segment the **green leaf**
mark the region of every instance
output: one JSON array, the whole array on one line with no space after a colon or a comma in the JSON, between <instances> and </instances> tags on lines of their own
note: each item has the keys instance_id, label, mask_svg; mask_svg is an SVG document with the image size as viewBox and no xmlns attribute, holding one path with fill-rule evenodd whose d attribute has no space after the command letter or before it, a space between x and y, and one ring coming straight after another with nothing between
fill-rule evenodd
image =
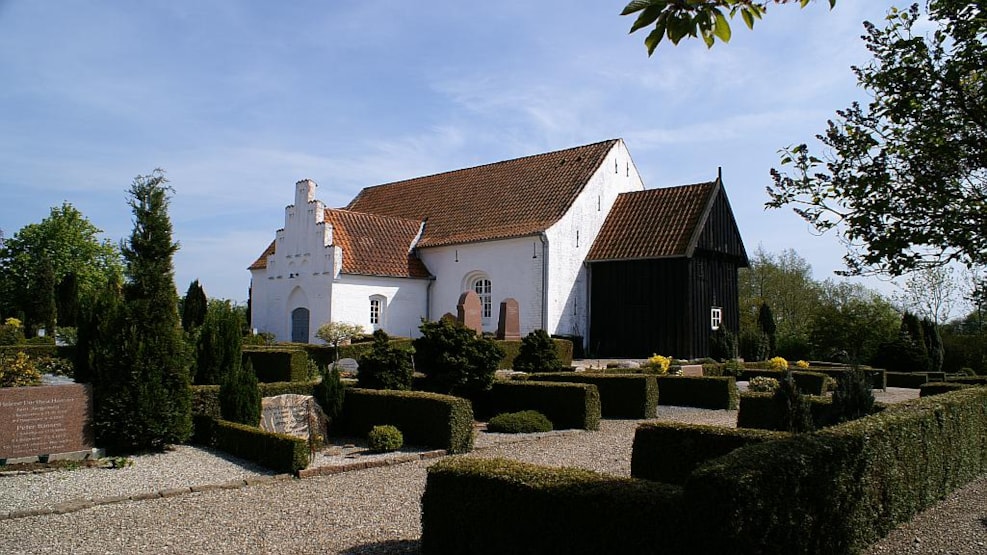
<instances>
[{"instance_id":1,"label":"green leaf","mask_svg":"<svg viewBox=\"0 0 987 555\"><path fill-rule=\"evenodd\" d=\"M640 11L654 5L661 5L662 9L667 4L667 0L634 0L626 5L620 14L623 16Z\"/></svg>"},{"instance_id":2,"label":"green leaf","mask_svg":"<svg viewBox=\"0 0 987 555\"><path fill-rule=\"evenodd\" d=\"M731 28L726 18L720 10L714 8L713 12L714 16L714 23L713 34L723 42L729 42L731 35Z\"/></svg>"},{"instance_id":3,"label":"green leaf","mask_svg":"<svg viewBox=\"0 0 987 555\"><path fill-rule=\"evenodd\" d=\"M753 29L754 23L754 18L748 10L742 10L741 13L742 18L749 29Z\"/></svg>"},{"instance_id":4,"label":"green leaf","mask_svg":"<svg viewBox=\"0 0 987 555\"><path fill-rule=\"evenodd\" d=\"M664 6L651 6L643 10L630 29L629 33L632 33L644 27L649 26L654 23L661 14L664 9Z\"/></svg>"},{"instance_id":5,"label":"green leaf","mask_svg":"<svg viewBox=\"0 0 987 555\"><path fill-rule=\"evenodd\" d=\"M665 22L660 20L656 25L655 29L647 36L644 42L647 48L648 55L651 56L658 45L664 37L666 30Z\"/></svg>"}]
</instances>

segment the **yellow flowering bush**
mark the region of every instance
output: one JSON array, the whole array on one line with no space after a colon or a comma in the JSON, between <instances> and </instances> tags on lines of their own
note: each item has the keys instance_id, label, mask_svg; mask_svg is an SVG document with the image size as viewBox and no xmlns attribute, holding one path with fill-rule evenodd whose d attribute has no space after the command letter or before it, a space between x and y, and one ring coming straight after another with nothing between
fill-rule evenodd
<instances>
[{"instance_id":1,"label":"yellow flowering bush","mask_svg":"<svg viewBox=\"0 0 987 555\"><path fill-rule=\"evenodd\" d=\"M671 362L671 357L667 357L655 354L647 360L647 366L655 370L660 374L665 374L668 372Z\"/></svg>"},{"instance_id":2,"label":"yellow flowering bush","mask_svg":"<svg viewBox=\"0 0 987 555\"><path fill-rule=\"evenodd\" d=\"M802 360L798 360L796 363L796 367L797 367L801 369L808 369L810 365L808 361Z\"/></svg>"},{"instance_id":3,"label":"yellow flowering bush","mask_svg":"<svg viewBox=\"0 0 987 555\"><path fill-rule=\"evenodd\" d=\"M32 360L23 352L18 352L15 356L11 357L10 356L0 355L0 387L10 387L39 385L42 381L42 375Z\"/></svg>"},{"instance_id":4,"label":"yellow flowering bush","mask_svg":"<svg viewBox=\"0 0 987 555\"><path fill-rule=\"evenodd\" d=\"M774 370L787 370L789 366L788 362L785 358L781 357L773 357L768 362L769 369Z\"/></svg>"}]
</instances>

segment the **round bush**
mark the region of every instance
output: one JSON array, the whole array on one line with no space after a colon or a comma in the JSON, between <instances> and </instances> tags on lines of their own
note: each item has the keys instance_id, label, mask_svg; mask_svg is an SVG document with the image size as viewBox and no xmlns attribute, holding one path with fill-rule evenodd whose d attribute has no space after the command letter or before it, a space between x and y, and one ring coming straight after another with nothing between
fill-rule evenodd
<instances>
[{"instance_id":1,"label":"round bush","mask_svg":"<svg viewBox=\"0 0 987 555\"><path fill-rule=\"evenodd\" d=\"M773 392L778 389L779 383L777 379L764 376L755 376L749 382L749 390L755 392Z\"/></svg>"},{"instance_id":2,"label":"round bush","mask_svg":"<svg viewBox=\"0 0 987 555\"><path fill-rule=\"evenodd\" d=\"M378 453L390 452L395 451L403 446L403 434L395 426L389 425L377 425L368 433L368 446L371 451Z\"/></svg>"},{"instance_id":3,"label":"round bush","mask_svg":"<svg viewBox=\"0 0 987 555\"><path fill-rule=\"evenodd\" d=\"M544 415L537 411L529 410L512 413L502 413L495 416L489 420L487 428L488 432L509 433L524 433L545 432L553 430L552 422Z\"/></svg>"}]
</instances>

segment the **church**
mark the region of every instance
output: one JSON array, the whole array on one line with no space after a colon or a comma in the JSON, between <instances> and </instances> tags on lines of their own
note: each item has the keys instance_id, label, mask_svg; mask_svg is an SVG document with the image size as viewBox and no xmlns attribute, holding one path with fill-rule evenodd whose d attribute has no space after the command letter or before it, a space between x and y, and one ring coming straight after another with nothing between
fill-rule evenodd
<instances>
[{"instance_id":1,"label":"church","mask_svg":"<svg viewBox=\"0 0 987 555\"><path fill-rule=\"evenodd\" d=\"M273 333L279 341L314 342L317 328L328 321L352 322L396 336L417 337L420 322L454 312L463 292L474 291L480 299L483 330L496 330L500 303L509 298L518 301L521 335L537 329L572 338L595 357L646 357L655 352L682 358L706 356L713 331L722 327L736 334L739 327L737 271L749 262L720 177L704 183L647 190L622 139L613 140L364 188L345 208L328 208L316 198L317 183L307 179L295 183L294 203L285 208L285 225L249 269L251 273L251 326L259 331Z\"/></svg>"}]
</instances>

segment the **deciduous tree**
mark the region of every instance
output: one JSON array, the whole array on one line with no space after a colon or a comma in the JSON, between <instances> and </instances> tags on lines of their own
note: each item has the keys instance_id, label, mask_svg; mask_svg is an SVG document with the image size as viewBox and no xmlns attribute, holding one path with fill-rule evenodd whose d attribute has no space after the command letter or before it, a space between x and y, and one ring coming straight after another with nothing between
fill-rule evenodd
<instances>
[{"instance_id":1,"label":"deciduous tree","mask_svg":"<svg viewBox=\"0 0 987 555\"><path fill-rule=\"evenodd\" d=\"M853 68L859 84L872 98L866 107L856 103L839 112L820 139L825 148L824 160L812 155L805 144L783 150L782 164L791 167L791 174L773 170L767 207L791 206L820 232L836 229L847 245L846 264L850 273L881 273L897 275L919 268L941 265L954 261L970 265L987 263L987 121L987 5L965 0L928 0L927 11L935 30L929 32L917 4L904 11L891 10L884 29L866 21L865 43L875 58L867 65Z\"/></svg>"}]
</instances>

